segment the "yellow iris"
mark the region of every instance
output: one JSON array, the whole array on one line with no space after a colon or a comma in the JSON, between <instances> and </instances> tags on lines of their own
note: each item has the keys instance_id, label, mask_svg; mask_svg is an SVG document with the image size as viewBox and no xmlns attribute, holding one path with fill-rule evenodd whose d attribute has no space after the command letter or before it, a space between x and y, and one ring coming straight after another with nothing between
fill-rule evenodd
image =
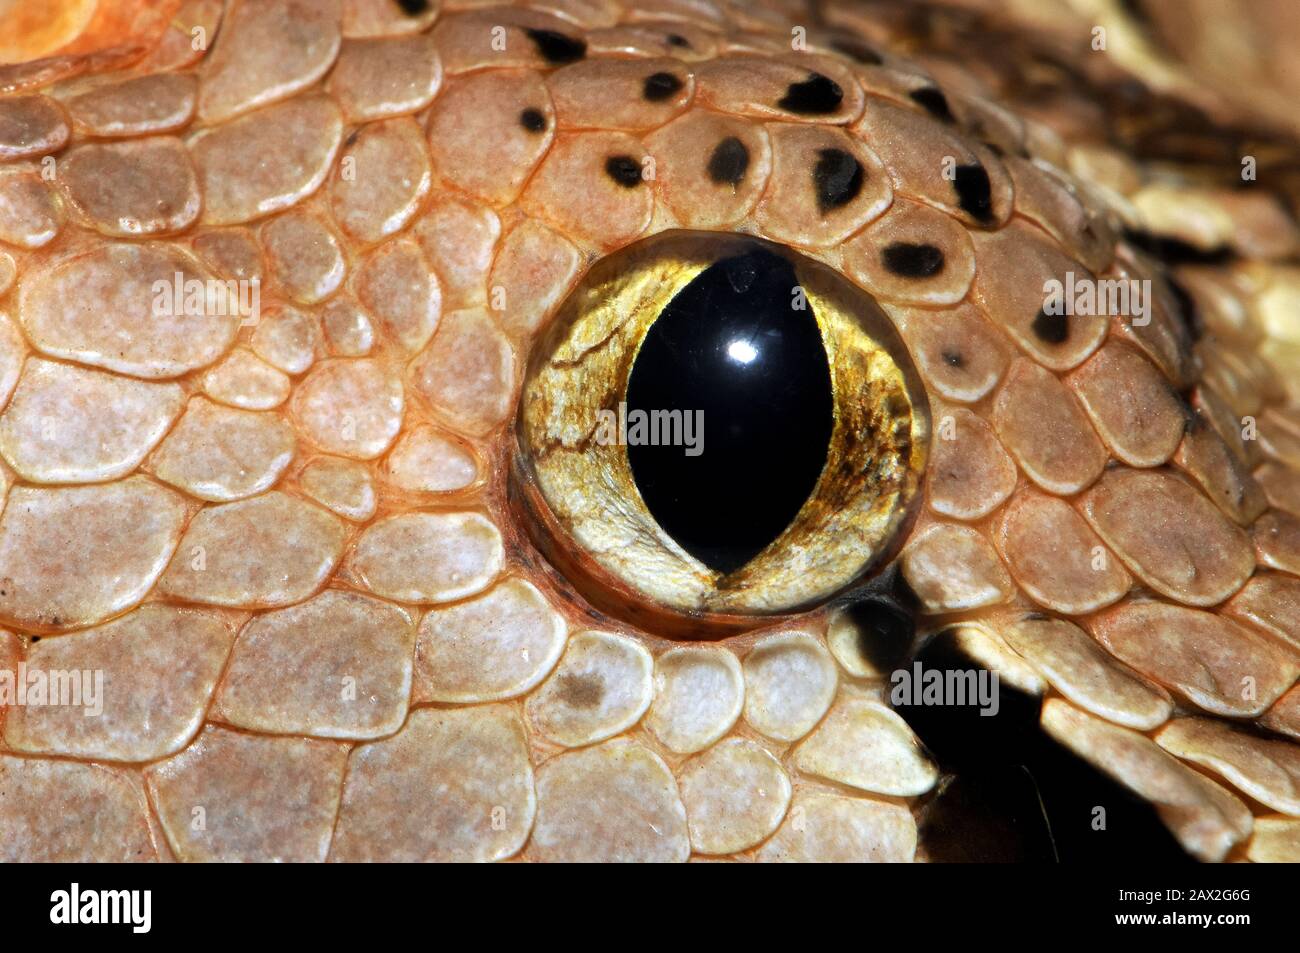
<instances>
[{"instance_id":1,"label":"yellow iris","mask_svg":"<svg viewBox=\"0 0 1300 953\"><path fill-rule=\"evenodd\" d=\"M883 566L897 550L918 500L928 453L930 417L924 389L899 335L872 298L831 269L779 246L742 236L675 231L641 242L598 262L569 297L531 354L518 424L512 497L539 547L599 608L679 636L721 634L815 605ZM791 291L792 307L810 309L820 333L830 372L834 416L825 461L813 490L785 530L742 567L724 573L694 558L658 524L641 496L623 442L597 438L600 430L626 399L629 378L646 335L675 296L713 264L758 246L790 262L798 283ZM782 448L772 447L775 466Z\"/></svg>"}]
</instances>

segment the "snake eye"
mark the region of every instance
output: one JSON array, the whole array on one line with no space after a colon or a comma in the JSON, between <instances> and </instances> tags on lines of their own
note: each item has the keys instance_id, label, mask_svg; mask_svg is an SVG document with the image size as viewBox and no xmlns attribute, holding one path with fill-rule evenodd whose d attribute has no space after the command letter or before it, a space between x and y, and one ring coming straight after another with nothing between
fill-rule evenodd
<instances>
[{"instance_id":1,"label":"snake eye","mask_svg":"<svg viewBox=\"0 0 1300 953\"><path fill-rule=\"evenodd\" d=\"M684 453L663 444L644 442L626 444L633 480L653 518L687 553L717 573L733 573L754 558L790 525L811 493L826 463L834 417L830 369L817 323L809 308L792 309L792 290L799 284L791 262L758 247L720 260L698 273L669 301L645 334L627 382L626 411L653 422L655 409L681 412ZM705 454L705 421L725 422L711 431ZM768 451L781 447L781 466L773 466Z\"/></svg>"},{"instance_id":2,"label":"snake eye","mask_svg":"<svg viewBox=\"0 0 1300 953\"><path fill-rule=\"evenodd\" d=\"M511 491L537 544L596 605L614 615L688 634L733 629L821 602L887 562L904 536L925 468L930 420L922 385L899 336L873 299L829 267L757 238L670 232L627 248L594 264L531 353L521 404Z\"/></svg>"}]
</instances>

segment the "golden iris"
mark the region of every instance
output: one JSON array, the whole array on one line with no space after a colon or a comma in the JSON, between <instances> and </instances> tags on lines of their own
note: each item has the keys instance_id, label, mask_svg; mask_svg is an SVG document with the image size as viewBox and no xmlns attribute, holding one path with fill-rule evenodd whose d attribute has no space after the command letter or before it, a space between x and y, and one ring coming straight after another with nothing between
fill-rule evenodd
<instances>
[{"instance_id":1,"label":"golden iris","mask_svg":"<svg viewBox=\"0 0 1300 953\"><path fill-rule=\"evenodd\" d=\"M774 244L743 236L673 231L633 245L594 264L533 349L523 387L511 494L539 546L598 607L632 621L692 633L741 628L815 605L885 565L897 550L915 508L927 460L930 417L924 390L899 334L872 298L829 267ZM774 301L760 302L767 324L814 321L830 379L824 458L814 459L810 492L796 500L788 523L779 515L777 533L738 564L703 556L707 549L690 544L671 510L676 498L700 494L700 486L682 485L680 493L655 491L656 520L629 456L628 391L638 361L661 316L727 352L721 365L743 374L759 352L744 335L721 345L709 335L717 322L750 320L743 312L710 311L716 269L740 261L776 263L768 272L794 275L792 287L758 283ZM675 418L664 412L661 422L686 444L668 452L726 453L726 435L738 429L729 420L702 419L704 441L697 443L691 407ZM764 442L736 458L763 461L731 476L761 502L763 481L787 465L780 442ZM752 307L753 267L735 288L752 296L733 300L742 310ZM716 378L686 381L688 393L724 384ZM784 434L798 434L805 420L784 420ZM686 362L673 373L689 376L698 363ZM684 316L677 304L689 298L697 307ZM766 517L761 504L750 507L755 519ZM723 491L715 502L721 510L730 502ZM730 461L711 459L712 473ZM781 394L783 381L774 381L771 392ZM663 524L677 525L677 539Z\"/></svg>"}]
</instances>

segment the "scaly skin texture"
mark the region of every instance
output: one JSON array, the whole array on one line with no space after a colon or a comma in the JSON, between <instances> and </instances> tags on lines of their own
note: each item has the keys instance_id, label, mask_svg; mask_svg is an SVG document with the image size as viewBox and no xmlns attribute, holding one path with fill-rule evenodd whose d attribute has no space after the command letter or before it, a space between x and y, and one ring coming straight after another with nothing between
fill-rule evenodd
<instances>
[{"instance_id":1,"label":"scaly skin texture","mask_svg":"<svg viewBox=\"0 0 1300 953\"><path fill-rule=\"evenodd\" d=\"M89 31L0 75L0 435L5 503L0 528L0 667L104 672L103 713L26 703L0 709L0 860L680 860L703 858L909 861L945 852L917 834L945 778L888 701L887 675L839 604L714 644L680 644L592 612L517 526L506 496L515 403L530 344L592 260L672 227L756 233L827 263L876 297L903 334L926 386L936 429L924 508L899 559L922 639L939 633L1040 702L1043 729L1153 806L1184 848L1201 859L1297 860L1300 850L1300 372L1296 225L1265 188L1227 190L1189 167L1147 164L1085 120L1097 103L1066 88L1051 111L1017 66L974 57L960 32L917 32L915 14L897 7L657 0L555 0L514 6L338 0L185 0L161 35L147 23ZM1151 319L1040 316L1045 279L1151 278ZM157 314L154 281L261 278L259 317ZM819 203L808 157L828 147L856 155L871 186L829 210ZM890 273L880 250L897 241L934 245L946 264L923 279ZM1126 229L1220 252L1172 270L1118 237ZM708 160L728 136L745 143L751 160L733 183L711 179ZM621 184L605 168L622 156L654 174Z\"/></svg>"}]
</instances>

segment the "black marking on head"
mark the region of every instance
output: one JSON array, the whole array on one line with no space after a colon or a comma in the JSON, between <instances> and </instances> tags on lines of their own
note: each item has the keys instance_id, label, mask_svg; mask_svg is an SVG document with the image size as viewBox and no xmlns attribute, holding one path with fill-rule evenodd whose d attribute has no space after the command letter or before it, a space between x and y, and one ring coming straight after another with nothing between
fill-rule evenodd
<instances>
[{"instance_id":1,"label":"black marking on head","mask_svg":"<svg viewBox=\"0 0 1300 953\"><path fill-rule=\"evenodd\" d=\"M529 107L523 110L520 115L520 122L524 129L533 133L539 133L544 131L547 127L547 123L545 115L538 109Z\"/></svg>"},{"instance_id":2,"label":"black marking on head","mask_svg":"<svg viewBox=\"0 0 1300 953\"><path fill-rule=\"evenodd\" d=\"M989 769L968 771L940 782L918 820L918 837L928 860L946 863L1002 863L1047 864L1058 862L1053 842L1050 817L1043 808L1039 788L1032 773L1023 766L998 765Z\"/></svg>"},{"instance_id":3,"label":"black marking on head","mask_svg":"<svg viewBox=\"0 0 1300 953\"><path fill-rule=\"evenodd\" d=\"M824 214L850 203L860 192L865 178L865 172L860 162L851 153L835 148L825 148L818 151L819 158L812 172L819 210Z\"/></svg>"},{"instance_id":4,"label":"black marking on head","mask_svg":"<svg viewBox=\"0 0 1300 953\"><path fill-rule=\"evenodd\" d=\"M1140 845L1141 856L1184 862L1189 859L1149 804L1056 742L1040 728L1042 699L1020 691L1006 680L998 682L996 710L975 700L944 697L948 704L926 704L916 675L952 686L950 679L992 681L979 662L964 652L950 631L937 634L901 671L911 677L904 681L891 673L890 683L905 687L893 708L908 724L945 775L954 775L962 781L938 788L918 818L918 838L928 858L934 861L1016 861L1115 864ZM1105 805L1108 836L1103 838L1080 818L1088 818L1095 805Z\"/></svg>"},{"instance_id":5,"label":"black marking on head","mask_svg":"<svg viewBox=\"0 0 1300 953\"><path fill-rule=\"evenodd\" d=\"M790 112L803 115L829 114L835 112L839 107L843 99L843 90L837 83L820 73L811 72L807 80L790 84L786 94L778 103L779 107Z\"/></svg>"},{"instance_id":6,"label":"black marking on head","mask_svg":"<svg viewBox=\"0 0 1300 953\"><path fill-rule=\"evenodd\" d=\"M403 12L409 16L418 16L428 11L430 7L430 0L397 0L398 5Z\"/></svg>"},{"instance_id":7,"label":"black marking on head","mask_svg":"<svg viewBox=\"0 0 1300 953\"><path fill-rule=\"evenodd\" d=\"M1124 239L1141 250L1161 260L1167 265L1193 264L1204 265L1218 265L1230 263L1235 256L1229 247L1222 246L1207 250L1201 249L1175 237L1158 235L1141 230L1126 228L1123 233Z\"/></svg>"},{"instance_id":8,"label":"black marking on head","mask_svg":"<svg viewBox=\"0 0 1300 953\"><path fill-rule=\"evenodd\" d=\"M979 222L988 222L993 218L991 186L987 171L978 163L958 166L955 171L954 189L957 195L960 207Z\"/></svg>"},{"instance_id":9,"label":"black marking on head","mask_svg":"<svg viewBox=\"0 0 1300 953\"><path fill-rule=\"evenodd\" d=\"M349 147L353 146L359 138L360 130L359 128L351 131L344 140L344 146Z\"/></svg>"},{"instance_id":10,"label":"black marking on head","mask_svg":"<svg viewBox=\"0 0 1300 953\"><path fill-rule=\"evenodd\" d=\"M878 670L890 670L899 665L912 649L915 632L915 622L913 614L895 599L884 596L875 596L853 602L844 609L856 632L856 643L860 653Z\"/></svg>"},{"instance_id":11,"label":"black marking on head","mask_svg":"<svg viewBox=\"0 0 1300 953\"><path fill-rule=\"evenodd\" d=\"M956 120L951 111L945 94L936 87L923 87L912 91L909 95L912 100L922 107L935 118L950 124Z\"/></svg>"},{"instance_id":12,"label":"black marking on head","mask_svg":"<svg viewBox=\"0 0 1300 953\"><path fill-rule=\"evenodd\" d=\"M1159 41L1159 31L1155 29L1150 14L1140 0L1119 0L1119 5L1123 12L1134 21L1136 25L1140 27L1145 39Z\"/></svg>"},{"instance_id":13,"label":"black marking on head","mask_svg":"<svg viewBox=\"0 0 1300 953\"><path fill-rule=\"evenodd\" d=\"M526 34L534 43L541 56L551 64L568 64L582 59L586 56L587 45L584 40L576 39L555 31L543 29L526 29Z\"/></svg>"},{"instance_id":14,"label":"black marking on head","mask_svg":"<svg viewBox=\"0 0 1300 953\"><path fill-rule=\"evenodd\" d=\"M1070 334L1069 316L1063 313L1057 314L1049 314L1044 310L1040 310L1034 319L1031 326L1036 337L1043 342L1054 345L1064 344L1068 339Z\"/></svg>"},{"instance_id":15,"label":"black marking on head","mask_svg":"<svg viewBox=\"0 0 1300 953\"><path fill-rule=\"evenodd\" d=\"M919 610L919 600L901 573L900 564L896 559L880 572L848 590L842 596L845 605L865 600L887 600L903 611L915 613Z\"/></svg>"},{"instance_id":16,"label":"black marking on head","mask_svg":"<svg viewBox=\"0 0 1300 953\"><path fill-rule=\"evenodd\" d=\"M1204 250L1174 237L1157 235L1144 231L1126 228L1122 234L1126 242L1161 260L1166 267L1163 273L1165 284L1170 293L1165 299L1181 333L1183 347L1188 348L1204 335L1204 325L1194 300L1182 285L1170 275L1170 268L1180 265L1221 265L1233 262L1235 255L1231 248L1225 246Z\"/></svg>"},{"instance_id":17,"label":"black marking on head","mask_svg":"<svg viewBox=\"0 0 1300 953\"><path fill-rule=\"evenodd\" d=\"M1182 284L1173 277L1167 274L1165 280L1175 304L1174 315L1179 321L1185 330L1191 342L1199 341L1204 333L1204 324L1194 299Z\"/></svg>"},{"instance_id":18,"label":"black marking on head","mask_svg":"<svg viewBox=\"0 0 1300 953\"><path fill-rule=\"evenodd\" d=\"M943 361L950 366L959 369L963 368L965 364L965 360L963 355L960 351L948 350L944 350L941 354Z\"/></svg>"},{"instance_id":19,"label":"black marking on head","mask_svg":"<svg viewBox=\"0 0 1300 953\"><path fill-rule=\"evenodd\" d=\"M643 89L643 96L647 101L656 102L666 100L681 90L684 84L680 78L670 72L657 72L645 78Z\"/></svg>"},{"instance_id":20,"label":"black marking on head","mask_svg":"<svg viewBox=\"0 0 1300 953\"><path fill-rule=\"evenodd\" d=\"M941 272L944 268L945 260L942 250L933 245L923 243L895 242L886 246L881 252L881 260L886 269L897 276L908 278L929 278Z\"/></svg>"},{"instance_id":21,"label":"black marking on head","mask_svg":"<svg viewBox=\"0 0 1300 953\"><path fill-rule=\"evenodd\" d=\"M707 165L707 170L710 177L716 184L736 187L743 179L750 161L749 150L739 138L733 136L722 139L713 151Z\"/></svg>"},{"instance_id":22,"label":"black marking on head","mask_svg":"<svg viewBox=\"0 0 1300 953\"><path fill-rule=\"evenodd\" d=\"M620 185L626 188L634 188L642 183L642 166L634 157L623 155L607 157L605 164L605 169L610 178Z\"/></svg>"},{"instance_id":23,"label":"black marking on head","mask_svg":"<svg viewBox=\"0 0 1300 953\"><path fill-rule=\"evenodd\" d=\"M855 39L836 39L831 45L833 49L864 65L883 65L883 60L879 53Z\"/></svg>"},{"instance_id":24,"label":"black marking on head","mask_svg":"<svg viewBox=\"0 0 1300 953\"><path fill-rule=\"evenodd\" d=\"M681 48L691 48L691 42L681 34L673 33L667 35L666 39L669 45Z\"/></svg>"}]
</instances>

